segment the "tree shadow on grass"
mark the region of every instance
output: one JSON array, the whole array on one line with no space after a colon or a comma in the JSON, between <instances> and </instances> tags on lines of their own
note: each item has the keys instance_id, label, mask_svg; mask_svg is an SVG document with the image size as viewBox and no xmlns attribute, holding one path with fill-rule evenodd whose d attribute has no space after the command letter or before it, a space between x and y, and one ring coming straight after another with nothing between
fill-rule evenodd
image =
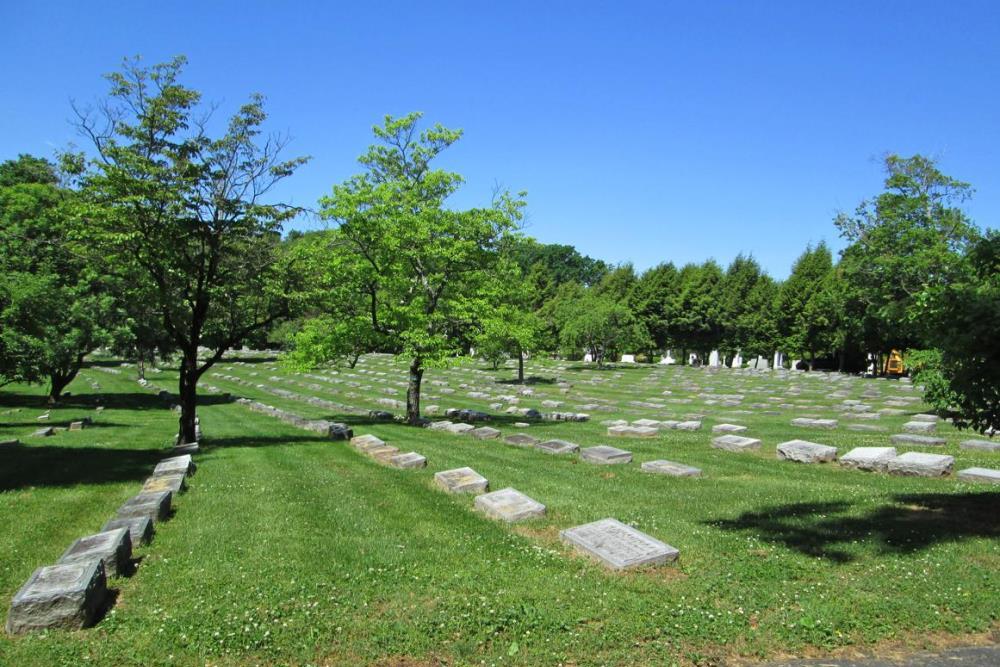
<instances>
[{"instance_id":1,"label":"tree shadow on grass","mask_svg":"<svg viewBox=\"0 0 1000 667\"><path fill-rule=\"evenodd\" d=\"M703 523L729 531L748 531L767 541L783 543L787 547L809 556L822 558L835 563L847 563L858 559L857 554L845 547L854 544L872 547L880 554L909 554L925 549L937 543L958 541L970 538L1000 538L1000 492L979 492L959 494L932 493L895 495L892 502L872 509L861 515L848 514L852 507L848 502L800 503L772 507L759 512L747 512L734 519L712 520Z\"/></svg>"},{"instance_id":2,"label":"tree shadow on grass","mask_svg":"<svg viewBox=\"0 0 1000 667\"><path fill-rule=\"evenodd\" d=\"M164 451L156 449L108 449L89 447L33 446L16 445L0 447L0 492L33 487L48 487L71 486L79 484L101 484L144 479L152 473L154 467L164 456Z\"/></svg>"},{"instance_id":3,"label":"tree shadow on grass","mask_svg":"<svg viewBox=\"0 0 1000 667\"><path fill-rule=\"evenodd\" d=\"M548 385L552 385L556 383L556 378L552 377L533 376L526 376L523 382L518 381L516 377L509 379L495 379L495 384L512 385L517 386L522 385L526 386L543 384Z\"/></svg>"},{"instance_id":4,"label":"tree shadow on grass","mask_svg":"<svg viewBox=\"0 0 1000 667\"><path fill-rule=\"evenodd\" d=\"M342 441L337 441L317 435L313 436L305 435L295 435L291 436L244 436L213 438L202 441L204 451L209 452L214 449L223 448L250 447L259 447L304 444L335 444Z\"/></svg>"}]
</instances>

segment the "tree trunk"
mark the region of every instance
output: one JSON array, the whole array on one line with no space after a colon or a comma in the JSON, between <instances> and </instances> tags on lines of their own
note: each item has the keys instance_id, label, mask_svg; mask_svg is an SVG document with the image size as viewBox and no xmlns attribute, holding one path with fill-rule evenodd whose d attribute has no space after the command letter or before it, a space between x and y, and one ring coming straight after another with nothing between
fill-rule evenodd
<instances>
[{"instance_id":1,"label":"tree trunk","mask_svg":"<svg viewBox=\"0 0 1000 667\"><path fill-rule=\"evenodd\" d=\"M81 354L69 368L61 369L50 374L50 388L47 400L48 405L56 405L61 396L64 388L74 380L82 366L84 355Z\"/></svg>"},{"instance_id":2,"label":"tree trunk","mask_svg":"<svg viewBox=\"0 0 1000 667\"><path fill-rule=\"evenodd\" d=\"M185 350L180 370L179 387L179 397L181 409L181 414L179 422L179 444L197 443L196 426L197 392L197 383L199 379L197 353L197 349Z\"/></svg>"},{"instance_id":3,"label":"tree trunk","mask_svg":"<svg viewBox=\"0 0 1000 667\"><path fill-rule=\"evenodd\" d=\"M518 383L523 385L524 381L524 353L523 349L518 348Z\"/></svg>"},{"instance_id":4,"label":"tree trunk","mask_svg":"<svg viewBox=\"0 0 1000 667\"><path fill-rule=\"evenodd\" d=\"M360 354L354 354L349 362L349 368L353 370L356 366L360 357Z\"/></svg>"},{"instance_id":5,"label":"tree trunk","mask_svg":"<svg viewBox=\"0 0 1000 667\"><path fill-rule=\"evenodd\" d=\"M814 370L815 354L811 349L810 351L808 367L809 365L809 371L811 372Z\"/></svg>"},{"instance_id":6,"label":"tree trunk","mask_svg":"<svg viewBox=\"0 0 1000 667\"><path fill-rule=\"evenodd\" d=\"M420 421L420 397L422 377L424 370L422 366L422 361L420 357L414 357L411 363L409 371L409 379L407 393L407 408L406 419L409 424L414 425L419 425Z\"/></svg>"}]
</instances>

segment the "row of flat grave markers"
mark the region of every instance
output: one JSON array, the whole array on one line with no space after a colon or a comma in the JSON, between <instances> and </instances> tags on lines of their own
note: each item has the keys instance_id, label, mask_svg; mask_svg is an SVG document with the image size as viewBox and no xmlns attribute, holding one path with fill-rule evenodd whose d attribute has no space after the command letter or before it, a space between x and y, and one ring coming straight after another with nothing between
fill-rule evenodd
<instances>
[{"instance_id":1,"label":"row of flat grave markers","mask_svg":"<svg viewBox=\"0 0 1000 667\"><path fill-rule=\"evenodd\" d=\"M133 567L132 558L133 545L149 543L152 539L155 524L169 517L173 497L187 488L187 477L194 473L195 467L190 455L181 455L165 459L158 464L140 492L121 505L114 517L105 523L100 532L80 538L68 547L56 564L37 568L12 599L6 625L9 635L56 628L77 629L88 627L97 621L109 600L108 578L130 575Z\"/></svg>"},{"instance_id":2,"label":"row of flat grave markers","mask_svg":"<svg viewBox=\"0 0 1000 667\"><path fill-rule=\"evenodd\" d=\"M680 550L613 518L606 518L594 522L562 530L559 535L563 541L586 555L594 558L610 569L618 570L657 565L678 560ZM510 486L490 493L488 480L471 468L464 467L435 473L435 483L449 493L469 493L477 495L474 504L475 509L493 519L514 523L544 516L547 510L545 505Z\"/></svg>"}]
</instances>

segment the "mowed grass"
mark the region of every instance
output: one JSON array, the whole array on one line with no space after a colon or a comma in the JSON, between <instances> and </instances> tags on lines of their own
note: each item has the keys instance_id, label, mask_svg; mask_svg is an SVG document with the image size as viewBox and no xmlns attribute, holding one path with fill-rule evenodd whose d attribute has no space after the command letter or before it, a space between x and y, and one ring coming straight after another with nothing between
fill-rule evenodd
<instances>
[{"instance_id":1,"label":"mowed grass","mask_svg":"<svg viewBox=\"0 0 1000 667\"><path fill-rule=\"evenodd\" d=\"M119 596L112 612L93 629L0 639L0 665L472 664L706 664L894 642L916 647L948 637L971 642L996 631L1000 609L1000 493L949 479L907 479L775 461L774 445L796 437L841 447L885 444L907 416L882 418L883 433L795 429L788 421L804 414L837 417L825 383L679 369L635 368L603 371L536 363L530 373L573 383L565 395L554 383L539 382L520 405L536 407L545 398L573 403L608 401L587 423L535 423L526 432L588 445L612 444L634 452L635 464L605 468L506 445L345 415L208 375L208 384L307 416L340 418L401 448L428 456L426 470L402 471L380 466L341 442L330 442L206 394L200 413L206 436L197 474L150 546L136 550L141 562L133 577L111 581ZM177 419L152 392L140 389L126 368L116 376L91 368L69 388L75 395L51 415L53 425L91 414L96 426L47 438L28 437L43 410L40 391L10 386L0 395L0 437L21 437L22 445L0 449L0 595L6 603L35 567L54 562L73 539L97 530L123 500L136 492L173 436ZM677 565L621 574L609 572L560 544L558 530L611 515L682 550ZM510 527L474 513L471 496L448 496L433 485L434 471L469 465L488 478L493 489L511 486L548 505L548 517ZM293 383L315 383L259 359L227 365L222 373L368 409L387 393L365 376L322 394ZM680 416L705 414L701 432L671 432L651 440L607 438L600 419ZM765 442L760 454L734 454L710 448L712 423L742 423ZM703 479L679 479L641 473L639 462L662 457L703 468ZM957 467L1000 467L1000 455L958 450L962 435L941 424ZM469 365L426 376L483 386L512 374ZM762 390L736 408L704 403L698 393ZM660 396L666 388L693 401L655 410L630 405L636 398ZM425 401L447 407L487 408L463 389ZM402 366L370 357L361 364L390 382L406 379ZM743 410L772 393L783 401L812 403L805 409ZM851 383L852 398L872 385L893 396L887 382ZM162 387L174 388L174 371L149 376ZM516 432L508 416L493 421L506 433ZM492 392L511 395L518 387L496 383ZM98 415L91 406L100 398L108 408Z\"/></svg>"}]
</instances>

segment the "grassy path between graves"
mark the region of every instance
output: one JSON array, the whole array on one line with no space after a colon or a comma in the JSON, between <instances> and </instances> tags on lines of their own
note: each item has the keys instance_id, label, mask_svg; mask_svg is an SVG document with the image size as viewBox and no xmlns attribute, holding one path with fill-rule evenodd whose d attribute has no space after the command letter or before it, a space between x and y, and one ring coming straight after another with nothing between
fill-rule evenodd
<instances>
[{"instance_id":1,"label":"grassy path between graves","mask_svg":"<svg viewBox=\"0 0 1000 667\"><path fill-rule=\"evenodd\" d=\"M952 636L979 639L996 630L1000 611L1000 494L952 480L905 479L774 461L772 448L788 421L744 419L767 445L760 454L736 455L708 448L710 420L700 433L674 433L658 439L609 442L634 452L637 464L606 468L490 442L388 424L355 424L356 433L372 432L404 451L417 450L430 460L427 470L403 471L382 467L349 448L207 396L200 413L207 440L189 491L177 499L175 517L160 526L134 577L112 581L120 596L112 613L92 630L0 639L0 665L481 664L713 664L735 655L751 659L899 642L916 648ZM96 530L124 499L135 493L173 435L176 419L152 393L139 389L124 368L120 376L89 370L69 388L75 396L51 414L50 425L96 415L93 428L34 439L42 392L18 386L0 390L0 438L20 437L22 445L0 448L0 599L5 605L35 567L54 562L73 539ZM560 545L558 529L609 516L631 524L682 550L679 565L625 574L610 574ZM494 489L512 486L549 506L548 517L510 528L474 514L471 497L451 497L433 488L432 472L466 465L486 476ZM589 445L608 443L600 424L532 425L530 433ZM704 468L703 479L676 479L640 473L637 462L663 457ZM208 377L210 384L309 416L329 416L328 411ZM844 447L869 443L871 435L841 431L797 435ZM962 452L964 465L997 466L996 455ZM97 416L91 405L99 394L108 407ZM171 372L153 380L172 388ZM950 454L960 436L948 433Z\"/></svg>"}]
</instances>

